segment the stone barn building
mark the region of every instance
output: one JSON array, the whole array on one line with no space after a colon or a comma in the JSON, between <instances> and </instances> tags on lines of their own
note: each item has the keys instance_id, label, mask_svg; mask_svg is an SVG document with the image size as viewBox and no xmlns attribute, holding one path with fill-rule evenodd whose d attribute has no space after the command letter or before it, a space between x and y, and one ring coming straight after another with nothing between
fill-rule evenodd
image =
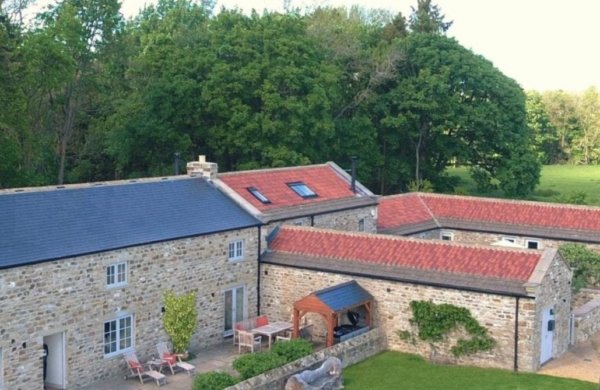
<instances>
[{"instance_id":1,"label":"stone barn building","mask_svg":"<svg viewBox=\"0 0 600 390\"><path fill-rule=\"evenodd\" d=\"M379 206L378 233L481 244L533 249L556 248L562 244L571 242L584 244L593 249L600 251L600 207L595 207L476 197L423 193L410 193L381 197Z\"/></svg>"},{"instance_id":2,"label":"stone barn building","mask_svg":"<svg viewBox=\"0 0 600 390\"><path fill-rule=\"evenodd\" d=\"M374 297L372 326L384 328L390 349L417 353L431 357L432 351L426 342L404 342L398 335L398 331L410 329L411 311L409 307L412 300L451 304L468 309L496 342L494 350L456 359L458 363L535 372L543 362L566 352L569 341L570 288L571 273L556 249L534 250L493 247L447 242L289 226L283 226L272 235L267 253L261 256L261 289L262 311L277 318L291 318L293 304L311 292L353 280L357 282ZM324 329L320 318L312 316L311 320L317 329ZM439 358L450 359L447 348L437 351Z\"/></svg>"},{"instance_id":3,"label":"stone barn building","mask_svg":"<svg viewBox=\"0 0 600 390\"><path fill-rule=\"evenodd\" d=\"M204 179L185 177L21 190L7 190L0 193L0 366L0 388L15 390L43 389L45 384L56 388L78 388L110 376L122 375L125 367L122 353L135 349L139 358L145 360L156 352L156 343L169 340L162 326L163 296L168 289L178 293L196 292L197 328L191 342L192 350L222 341L232 330L232 324L241 318L256 315L258 297L257 282L260 223ZM48 349L46 378L44 382L42 359L44 344Z\"/></svg>"}]
</instances>

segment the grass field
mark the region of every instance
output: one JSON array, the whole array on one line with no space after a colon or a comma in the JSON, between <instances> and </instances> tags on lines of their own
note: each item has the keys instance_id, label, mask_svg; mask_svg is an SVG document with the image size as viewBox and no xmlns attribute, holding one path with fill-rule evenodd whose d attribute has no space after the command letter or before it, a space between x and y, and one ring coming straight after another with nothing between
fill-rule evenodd
<instances>
[{"instance_id":1,"label":"grass field","mask_svg":"<svg viewBox=\"0 0 600 390\"><path fill-rule=\"evenodd\" d=\"M528 199L549 202L564 202L571 196L576 193L585 193L585 203L587 204L600 206L600 166L551 165L542 167L540 183L533 195ZM471 194L488 196L501 197L502 195L499 191L491 193L481 193L477 191L475 184L468 174L467 169L463 167L451 168L447 170L450 175L460 177L462 181L460 186L465 189Z\"/></svg>"},{"instance_id":2,"label":"grass field","mask_svg":"<svg viewBox=\"0 0 600 390\"><path fill-rule=\"evenodd\" d=\"M420 357L413 355L388 351L343 370L344 385L346 390L388 390L392 389L413 390L439 389L450 390L523 390L527 389L560 390L596 390L596 385L592 383L534 374L522 373L517 374L503 370L456 366L431 365Z\"/></svg>"}]
</instances>

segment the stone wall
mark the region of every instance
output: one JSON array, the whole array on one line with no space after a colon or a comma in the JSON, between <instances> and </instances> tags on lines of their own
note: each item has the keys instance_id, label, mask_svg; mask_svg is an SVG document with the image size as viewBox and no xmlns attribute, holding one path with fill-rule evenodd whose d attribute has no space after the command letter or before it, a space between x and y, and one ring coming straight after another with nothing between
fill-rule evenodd
<instances>
[{"instance_id":1,"label":"stone wall","mask_svg":"<svg viewBox=\"0 0 600 390\"><path fill-rule=\"evenodd\" d=\"M354 279L375 297L373 312L373 326L381 328L386 334L389 348L393 350L416 353L428 358L434 355L436 360L471 365L512 369L514 364L514 343L516 298L496 295L448 289L361 277L352 277L338 274L305 270L263 263L261 267L261 293L262 311L274 319L291 319L293 303L316 290L342 283ZM397 332L403 330L414 331L409 321L412 315L409 305L412 300L430 300L437 304L446 303L467 308L497 342L497 346L494 350L456 359L451 355L446 345L432 350L428 344L418 340L414 343L401 340ZM536 369L535 361L535 350L539 349L534 339L536 324L536 304L534 299L520 298L519 303L519 366L521 370L532 371ZM318 316L313 316L308 319L318 328L324 329L324 321ZM451 338L451 344L458 334Z\"/></svg>"},{"instance_id":2,"label":"stone wall","mask_svg":"<svg viewBox=\"0 0 600 390\"><path fill-rule=\"evenodd\" d=\"M553 335L552 357L555 358L560 356L567 351L569 345L570 335L571 291L571 284L572 274L570 270L566 265L559 253L552 260L548 270L536 292L536 311L533 344L540 347L533 350L533 370L537 370L540 366L541 341L543 327L548 326L542 323L542 311L552 308L554 312L555 327Z\"/></svg>"},{"instance_id":3,"label":"stone wall","mask_svg":"<svg viewBox=\"0 0 600 390\"><path fill-rule=\"evenodd\" d=\"M283 366L237 384L227 389L232 390L279 390L283 389L288 378L307 369L313 369L317 367L328 357L336 357L341 360L344 368L353 365L379 353L387 349L386 342L386 337L381 329L374 329L364 334L322 350Z\"/></svg>"},{"instance_id":4,"label":"stone wall","mask_svg":"<svg viewBox=\"0 0 600 390\"><path fill-rule=\"evenodd\" d=\"M600 297L596 297L596 298L573 310L574 322L574 336L573 338L575 343L580 343L589 339L600 331Z\"/></svg>"},{"instance_id":5,"label":"stone wall","mask_svg":"<svg viewBox=\"0 0 600 390\"><path fill-rule=\"evenodd\" d=\"M414 234L408 236L426 239L441 239L441 232L448 232L453 234L453 241L467 243L485 245L491 245L500 242L503 237L511 237L515 238L515 243L518 247L525 248L527 240L534 240L539 242L539 249L550 248L557 248L565 244L572 243L572 241L547 239L531 236L522 236L511 234L488 233L451 229L434 229ZM600 245L596 244L586 244L589 248L600 252Z\"/></svg>"},{"instance_id":6,"label":"stone wall","mask_svg":"<svg viewBox=\"0 0 600 390\"><path fill-rule=\"evenodd\" d=\"M364 231L370 233L376 233L377 217L377 206L371 206L360 208L334 212L318 215L293 218L281 221L273 222L263 227L264 235L268 235L275 227L280 226L284 224L291 225L312 226L316 227L346 231L358 231L359 227L359 220L364 219Z\"/></svg>"},{"instance_id":7,"label":"stone wall","mask_svg":"<svg viewBox=\"0 0 600 390\"><path fill-rule=\"evenodd\" d=\"M125 315L133 315L134 329L134 347L140 360L145 360L156 352L155 344L169 339L162 327L163 292L169 290L179 293L194 291L197 295L198 326L190 345L191 351L222 341L224 326L224 290L243 285L246 289L246 313L251 316L256 315L257 293L257 227L223 233L135 247L9 269L0 270L0 348L3 352L4 378L5 387L12 390L42 389L42 353L43 337L64 331L66 342L66 376L68 389L75 389L104 378L125 372L126 366L122 356L104 357L104 322ZM128 262L128 283L121 287L107 288L106 283L106 266L121 262ZM228 243L241 238L245 243L244 259L236 262L227 261Z\"/></svg>"}]
</instances>

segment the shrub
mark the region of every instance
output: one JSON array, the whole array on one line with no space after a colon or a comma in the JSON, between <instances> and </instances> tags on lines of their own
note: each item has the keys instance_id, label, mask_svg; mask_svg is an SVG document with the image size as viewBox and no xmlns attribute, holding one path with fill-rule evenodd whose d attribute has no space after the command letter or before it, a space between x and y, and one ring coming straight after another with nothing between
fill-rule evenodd
<instances>
[{"instance_id":1,"label":"shrub","mask_svg":"<svg viewBox=\"0 0 600 390\"><path fill-rule=\"evenodd\" d=\"M165 312L163 315L163 324L166 332L170 337L175 352L182 353L186 351L196 326L196 320L197 316L196 309L196 296L193 292L179 296L170 291L166 291L164 297Z\"/></svg>"},{"instance_id":2,"label":"shrub","mask_svg":"<svg viewBox=\"0 0 600 390\"><path fill-rule=\"evenodd\" d=\"M272 348L272 353L273 353L282 357L285 359L286 363L291 362L308 355L313 352L313 347L311 343L305 340L299 338L288 341L284 341L275 343Z\"/></svg>"},{"instance_id":3,"label":"shrub","mask_svg":"<svg viewBox=\"0 0 600 390\"><path fill-rule=\"evenodd\" d=\"M206 373L197 375L194 380L193 386L193 390L221 390L231 386L235 385L237 382L236 378L227 373L214 371Z\"/></svg>"},{"instance_id":4,"label":"shrub","mask_svg":"<svg viewBox=\"0 0 600 390\"><path fill-rule=\"evenodd\" d=\"M573 281L572 288L576 291L585 286L600 286L600 254L592 250L581 244L566 244L561 246L560 247L560 252L569 266L573 269Z\"/></svg>"},{"instance_id":5,"label":"shrub","mask_svg":"<svg viewBox=\"0 0 600 390\"><path fill-rule=\"evenodd\" d=\"M237 370L240 374L241 379L244 380L248 379L275 368L286 364L286 361L284 357L270 352L258 352L260 353L255 353L243 355L235 359L233 363L233 368Z\"/></svg>"}]
</instances>

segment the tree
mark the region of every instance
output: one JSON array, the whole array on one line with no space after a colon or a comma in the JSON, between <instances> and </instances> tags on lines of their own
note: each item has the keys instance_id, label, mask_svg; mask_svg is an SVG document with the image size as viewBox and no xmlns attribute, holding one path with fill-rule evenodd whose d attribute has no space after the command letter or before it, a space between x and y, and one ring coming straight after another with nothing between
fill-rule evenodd
<instances>
[{"instance_id":1,"label":"tree","mask_svg":"<svg viewBox=\"0 0 600 390\"><path fill-rule=\"evenodd\" d=\"M445 21L445 15L442 14L440 9L437 5L433 4L431 0L417 0L417 8L411 7L412 13L409 19L409 24L410 30L414 33L445 34L454 21Z\"/></svg>"},{"instance_id":2,"label":"tree","mask_svg":"<svg viewBox=\"0 0 600 390\"><path fill-rule=\"evenodd\" d=\"M576 109L577 105L575 96L561 90L546 92L541 96L551 125L555 128L561 153L567 160L571 160L571 152L572 142L580 130L580 124Z\"/></svg>"},{"instance_id":3,"label":"tree","mask_svg":"<svg viewBox=\"0 0 600 390\"><path fill-rule=\"evenodd\" d=\"M590 87L579 97L577 107L577 115L579 119L580 127L580 132L577 138L573 140L573 152L576 162L584 164L596 164L600 163L600 95L595 87Z\"/></svg>"},{"instance_id":4,"label":"tree","mask_svg":"<svg viewBox=\"0 0 600 390\"><path fill-rule=\"evenodd\" d=\"M532 136L533 146L539 161L543 164L554 164L560 162L564 157L560 148L558 136L554 127L551 123L542 99L542 95L535 91L528 91L526 94L526 104L527 124Z\"/></svg>"},{"instance_id":5,"label":"tree","mask_svg":"<svg viewBox=\"0 0 600 390\"><path fill-rule=\"evenodd\" d=\"M178 296L170 291L166 291L164 297L165 310L163 316L163 324L166 332L170 337L175 353L185 353L189 345L192 336L197 324L196 295L192 292Z\"/></svg>"},{"instance_id":6,"label":"tree","mask_svg":"<svg viewBox=\"0 0 600 390\"><path fill-rule=\"evenodd\" d=\"M445 178L440 174L454 157L461 162L477 168L486 180L502 179L504 189L508 191L526 192L526 182L539 174L540 165L528 157L529 134L525 125L524 93L515 82L503 75L486 60L459 45L455 40L436 34L412 34L397 44L405 59L397 64L398 77L381 86L371 108L374 121L379 130L381 151L384 157L386 174L390 181L384 190L392 192L405 189L412 176L418 189L420 181L427 179L439 186ZM520 183L512 188L507 180L516 180ZM520 167L509 176L508 172L516 166ZM412 171L412 175L401 175Z\"/></svg>"}]
</instances>

